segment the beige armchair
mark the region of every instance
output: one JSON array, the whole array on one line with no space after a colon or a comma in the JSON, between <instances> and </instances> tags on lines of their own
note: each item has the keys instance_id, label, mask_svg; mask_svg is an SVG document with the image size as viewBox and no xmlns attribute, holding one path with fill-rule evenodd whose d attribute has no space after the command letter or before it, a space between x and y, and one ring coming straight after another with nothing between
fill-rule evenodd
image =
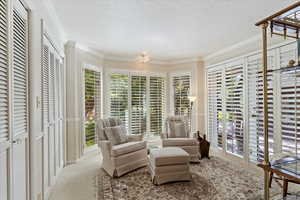
<instances>
[{"instance_id":1,"label":"beige armchair","mask_svg":"<svg viewBox=\"0 0 300 200\"><path fill-rule=\"evenodd\" d=\"M179 147L186 151L190 156L190 161L193 162L199 162L199 143L197 139L196 133L192 135L190 133L188 123L188 118L183 116L171 116L166 119L165 126L165 133L161 133L162 142L162 146L165 147ZM184 124L183 125L183 127L179 126L176 126L180 123ZM180 131L185 133L181 135ZM176 134L179 130L179 135L178 133Z\"/></svg>"},{"instance_id":2,"label":"beige armchair","mask_svg":"<svg viewBox=\"0 0 300 200\"><path fill-rule=\"evenodd\" d=\"M110 176L115 177L119 177L126 173L127 173L136 169L147 165L147 146L145 141L143 141L143 135L128 135L128 142L121 144L116 145L112 145L106 136L104 132L104 128L118 126L122 124L119 119L110 118L106 119L99 120L97 128L98 135L97 140L102 153L103 159L102 165L104 169Z\"/></svg>"}]
</instances>

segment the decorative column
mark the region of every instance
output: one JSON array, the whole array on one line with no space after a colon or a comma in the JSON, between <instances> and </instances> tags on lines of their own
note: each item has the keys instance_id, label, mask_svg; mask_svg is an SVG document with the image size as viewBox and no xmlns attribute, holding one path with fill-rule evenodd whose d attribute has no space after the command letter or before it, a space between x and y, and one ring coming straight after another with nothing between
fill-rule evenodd
<instances>
[{"instance_id":1,"label":"decorative column","mask_svg":"<svg viewBox=\"0 0 300 200\"><path fill-rule=\"evenodd\" d=\"M66 128L67 126L66 134L66 164L70 164L74 163L82 156L80 136L81 132L81 119L82 117L80 113L81 104L80 103L80 69L78 69L78 58L76 48L76 42L72 41L68 41L65 46L66 66Z\"/></svg>"}]
</instances>

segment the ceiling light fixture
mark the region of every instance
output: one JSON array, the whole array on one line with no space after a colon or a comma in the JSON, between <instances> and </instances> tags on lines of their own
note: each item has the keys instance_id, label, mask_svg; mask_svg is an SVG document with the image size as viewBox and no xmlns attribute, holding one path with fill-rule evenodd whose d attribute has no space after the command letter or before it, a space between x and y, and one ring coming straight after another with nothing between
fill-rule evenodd
<instances>
[{"instance_id":1,"label":"ceiling light fixture","mask_svg":"<svg viewBox=\"0 0 300 200\"><path fill-rule=\"evenodd\" d=\"M145 63L146 63L150 61L150 57L149 56L146 52L142 52L138 57L138 62Z\"/></svg>"}]
</instances>

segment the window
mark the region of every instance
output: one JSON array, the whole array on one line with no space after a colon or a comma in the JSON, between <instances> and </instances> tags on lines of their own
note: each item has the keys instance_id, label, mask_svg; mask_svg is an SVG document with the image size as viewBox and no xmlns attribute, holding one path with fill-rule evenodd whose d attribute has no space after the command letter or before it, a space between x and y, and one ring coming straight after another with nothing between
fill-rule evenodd
<instances>
[{"instance_id":1,"label":"window","mask_svg":"<svg viewBox=\"0 0 300 200\"><path fill-rule=\"evenodd\" d=\"M236 63L233 63L226 67L225 72L225 94L226 92L225 99L225 112L226 110L225 121L226 139L227 143L226 150L229 152L242 156L244 151L244 147L243 145L244 139L243 116L243 103L244 105L243 98L243 64L240 62Z\"/></svg>"},{"instance_id":2,"label":"window","mask_svg":"<svg viewBox=\"0 0 300 200\"><path fill-rule=\"evenodd\" d=\"M126 127L128 130L129 125L129 121L128 100L128 92L129 86L128 88L129 79L128 75L118 74L111 74L110 79L110 116L114 118L119 118L123 123Z\"/></svg>"},{"instance_id":3,"label":"window","mask_svg":"<svg viewBox=\"0 0 300 200\"><path fill-rule=\"evenodd\" d=\"M150 98L149 102L150 118L150 133L153 134L161 134L163 130L163 120L165 108L165 79L161 77L150 77L150 94L149 98Z\"/></svg>"},{"instance_id":4,"label":"window","mask_svg":"<svg viewBox=\"0 0 300 200\"><path fill-rule=\"evenodd\" d=\"M131 132L132 134L136 134L145 133L146 131L146 76L131 76Z\"/></svg>"},{"instance_id":5,"label":"window","mask_svg":"<svg viewBox=\"0 0 300 200\"><path fill-rule=\"evenodd\" d=\"M129 130L131 134L144 134L150 133L154 135L160 134L162 130L164 118L165 100L165 78L160 76L140 75L128 73L129 74L120 74L114 73L110 75L110 117L120 118Z\"/></svg>"},{"instance_id":6,"label":"window","mask_svg":"<svg viewBox=\"0 0 300 200\"><path fill-rule=\"evenodd\" d=\"M210 139L213 143L213 145L222 148L223 144L223 126L222 122L223 118L222 105L222 96L221 92L222 86L222 70L212 70L207 73L208 103L208 129L209 133L207 134L211 137Z\"/></svg>"},{"instance_id":7,"label":"window","mask_svg":"<svg viewBox=\"0 0 300 200\"><path fill-rule=\"evenodd\" d=\"M174 100L174 114L177 115L182 115L189 116L190 114L190 103L188 97L190 93L190 82L191 76L189 75L183 75L181 76L174 76L173 79Z\"/></svg>"},{"instance_id":8,"label":"window","mask_svg":"<svg viewBox=\"0 0 300 200\"><path fill-rule=\"evenodd\" d=\"M96 120L99 119L99 116L101 112L101 106L100 108L101 102L101 79L100 72L97 72L89 69L85 69L84 71L85 91L85 137L86 145L89 146L94 145L95 143L96 124Z\"/></svg>"},{"instance_id":9,"label":"window","mask_svg":"<svg viewBox=\"0 0 300 200\"><path fill-rule=\"evenodd\" d=\"M256 55L248 58L248 111L249 121L248 125L249 133L249 160L255 162L259 162L263 160L264 152L263 114L263 88L262 65L262 60L260 55ZM273 144L274 146L274 122L273 111L274 103L273 78L273 73L269 72L268 75L268 108L269 116L268 120L269 124L268 126L269 140L269 152L271 156L274 151ZM274 69L274 57L273 52L269 52L268 61L268 69Z\"/></svg>"}]
</instances>

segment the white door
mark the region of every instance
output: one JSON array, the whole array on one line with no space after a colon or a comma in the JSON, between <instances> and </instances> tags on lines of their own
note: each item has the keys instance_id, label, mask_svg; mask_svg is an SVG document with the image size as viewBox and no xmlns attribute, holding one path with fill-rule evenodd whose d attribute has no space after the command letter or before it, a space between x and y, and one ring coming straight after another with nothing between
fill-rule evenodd
<instances>
[{"instance_id":1,"label":"white door","mask_svg":"<svg viewBox=\"0 0 300 200\"><path fill-rule=\"evenodd\" d=\"M28 134L28 125L27 78L27 48L28 37L27 24L27 11L20 2L16 0L12 1L2 0L0 2L0 89L0 200L29 200L29 195L28 190L29 186L28 177L28 151L29 147ZM8 4L13 3L12 7ZM7 8L13 8L12 11Z\"/></svg>"},{"instance_id":2,"label":"white door","mask_svg":"<svg viewBox=\"0 0 300 200\"><path fill-rule=\"evenodd\" d=\"M0 128L0 178L0 200L8 200L9 196L9 188L10 179L9 181L10 174L9 169L11 165L10 160L11 151L9 125L9 104L8 100L9 96L9 48L8 21L9 23L8 14L8 0L0 0L0 25L1 23L0 30Z\"/></svg>"},{"instance_id":3,"label":"white door","mask_svg":"<svg viewBox=\"0 0 300 200\"><path fill-rule=\"evenodd\" d=\"M12 151L12 182L13 200L26 200L28 196L28 160L29 162L28 153L29 148L28 131L28 103L27 99L28 94L27 83L27 51L28 47L27 40L28 42L27 28L28 20L27 11L19 1L15 0L13 7L13 27L12 35L13 33L12 62L12 89L10 102L12 103L11 111Z\"/></svg>"}]
</instances>

